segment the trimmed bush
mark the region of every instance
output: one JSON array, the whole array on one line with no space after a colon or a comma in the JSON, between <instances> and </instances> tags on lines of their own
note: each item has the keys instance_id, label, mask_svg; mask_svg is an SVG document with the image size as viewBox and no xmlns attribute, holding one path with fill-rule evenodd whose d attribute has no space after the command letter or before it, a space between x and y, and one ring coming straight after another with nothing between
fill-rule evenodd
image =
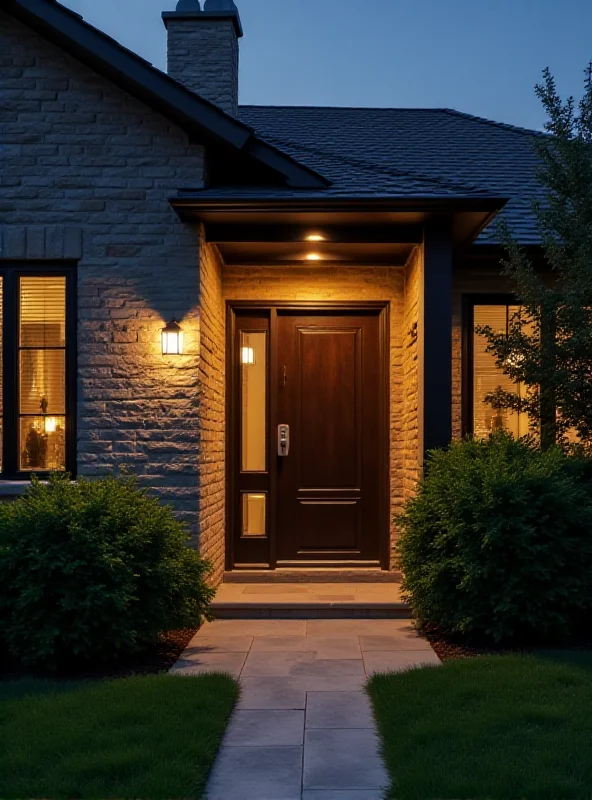
<instances>
[{"instance_id":1,"label":"trimmed bush","mask_svg":"<svg viewBox=\"0 0 592 800\"><path fill-rule=\"evenodd\" d=\"M10 653L26 666L56 668L71 661L112 660L128 655L157 640L160 632L199 625L206 615L213 593L206 581L210 566L187 544L189 536L170 510L138 488L133 478L110 477L96 481L80 480L73 484L66 476L52 475L46 485L34 479L28 492L14 503L0 504L0 633Z\"/></svg>"},{"instance_id":2,"label":"trimmed bush","mask_svg":"<svg viewBox=\"0 0 592 800\"><path fill-rule=\"evenodd\" d=\"M398 545L400 565L404 573L403 588L419 620L438 625L443 631L502 641L561 638L572 633L592 604L592 493L590 487L590 463L564 455L558 448L542 452L531 442L500 433L484 441L468 440L453 443L449 450L430 453L425 477L397 522L403 531Z\"/></svg>"}]
</instances>

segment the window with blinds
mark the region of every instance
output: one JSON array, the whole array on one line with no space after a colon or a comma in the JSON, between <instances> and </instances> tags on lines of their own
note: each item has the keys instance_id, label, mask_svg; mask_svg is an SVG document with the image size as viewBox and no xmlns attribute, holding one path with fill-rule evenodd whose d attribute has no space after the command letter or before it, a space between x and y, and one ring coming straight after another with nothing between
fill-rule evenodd
<instances>
[{"instance_id":1,"label":"window with blinds","mask_svg":"<svg viewBox=\"0 0 592 800\"><path fill-rule=\"evenodd\" d=\"M527 415L504 409L497 409L485 400L486 396L495 392L498 387L506 391L514 391L520 396L524 387L513 382L496 364L495 355L486 352L487 340L473 331L473 434L478 437L485 437L493 431L500 429L506 430L517 437L527 435L529 426ZM520 310L518 306L500 304L492 305L474 305L473 326L490 326L495 332L507 334L509 323L513 315Z\"/></svg>"},{"instance_id":2,"label":"window with blinds","mask_svg":"<svg viewBox=\"0 0 592 800\"><path fill-rule=\"evenodd\" d=\"M21 277L18 286L19 316L18 370L19 374L19 439L20 471L65 470L66 350L66 277Z\"/></svg>"},{"instance_id":3,"label":"window with blinds","mask_svg":"<svg viewBox=\"0 0 592 800\"><path fill-rule=\"evenodd\" d=\"M33 472L67 471L74 472L74 399L68 389L75 384L75 310L69 299L75 296L75 269L68 267L62 271L7 265L0 268L0 353L2 361L0 372L0 477L7 479L25 478Z\"/></svg>"}]
</instances>

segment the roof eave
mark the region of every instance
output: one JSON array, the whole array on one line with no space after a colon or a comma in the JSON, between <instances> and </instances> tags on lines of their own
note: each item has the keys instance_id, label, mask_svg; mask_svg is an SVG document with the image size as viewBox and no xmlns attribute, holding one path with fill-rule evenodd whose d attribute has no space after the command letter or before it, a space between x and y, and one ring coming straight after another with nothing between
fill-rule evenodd
<instances>
[{"instance_id":1,"label":"roof eave","mask_svg":"<svg viewBox=\"0 0 592 800\"><path fill-rule=\"evenodd\" d=\"M489 211L491 215L488 221L507 204L509 198L484 196L434 197L339 197L331 196L271 198L257 197L202 197L197 190L194 194L182 193L169 199L172 206L179 211L185 208L190 208L194 211L206 210L247 211L259 210L266 211L323 211L329 209L345 211L387 210L464 211Z\"/></svg>"}]
</instances>

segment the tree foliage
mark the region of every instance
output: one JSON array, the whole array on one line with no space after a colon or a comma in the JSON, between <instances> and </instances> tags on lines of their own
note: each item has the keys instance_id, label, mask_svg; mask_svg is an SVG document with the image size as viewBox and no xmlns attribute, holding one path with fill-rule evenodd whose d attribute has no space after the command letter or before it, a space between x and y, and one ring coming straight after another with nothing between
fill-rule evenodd
<instances>
[{"instance_id":1,"label":"tree foliage","mask_svg":"<svg viewBox=\"0 0 592 800\"><path fill-rule=\"evenodd\" d=\"M592 446L592 62L586 71L583 97L577 104L573 97L561 100L553 77L548 69L543 73L543 82L535 88L547 114L546 134L535 138L535 147L540 163L538 176L544 190L544 198L533 205L543 246L544 265L534 262L525 250L513 240L511 231L501 226L507 249L504 271L515 284L520 310L511 316L507 334L483 325L476 330L487 338L487 350L495 355L498 367L515 381L524 385L522 395L499 388L485 399L502 407L528 414L533 431L540 432L542 445L566 442L569 432L576 432L582 445Z\"/></svg>"}]
</instances>

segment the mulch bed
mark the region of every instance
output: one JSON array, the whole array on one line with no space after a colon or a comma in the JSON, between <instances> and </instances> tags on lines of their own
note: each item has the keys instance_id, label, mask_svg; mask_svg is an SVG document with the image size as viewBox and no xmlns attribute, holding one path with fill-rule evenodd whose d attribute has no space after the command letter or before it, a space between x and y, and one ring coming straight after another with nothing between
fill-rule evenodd
<instances>
[{"instance_id":1,"label":"mulch bed","mask_svg":"<svg viewBox=\"0 0 592 800\"><path fill-rule=\"evenodd\" d=\"M459 637L447 636L434 626L426 626L426 628L422 631L439 658L443 661L471 658L487 655L518 654L522 655L535 653L544 649L552 649L549 647L545 648L532 646L528 647L510 647L501 645L497 647L466 641ZM592 651L592 637L584 637L564 644L557 649L579 651Z\"/></svg>"},{"instance_id":2,"label":"mulch bed","mask_svg":"<svg viewBox=\"0 0 592 800\"><path fill-rule=\"evenodd\" d=\"M90 668L86 665L74 664L58 672L45 672L37 670L27 670L22 668L3 653L0 653L0 681L13 680L24 678L37 678L70 681L89 681L127 677L134 675L149 675L167 672L179 657L199 629L195 628L172 631L162 635L159 641L152 647L116 664L103 663Z\"/></svg>"}]
</instances>

